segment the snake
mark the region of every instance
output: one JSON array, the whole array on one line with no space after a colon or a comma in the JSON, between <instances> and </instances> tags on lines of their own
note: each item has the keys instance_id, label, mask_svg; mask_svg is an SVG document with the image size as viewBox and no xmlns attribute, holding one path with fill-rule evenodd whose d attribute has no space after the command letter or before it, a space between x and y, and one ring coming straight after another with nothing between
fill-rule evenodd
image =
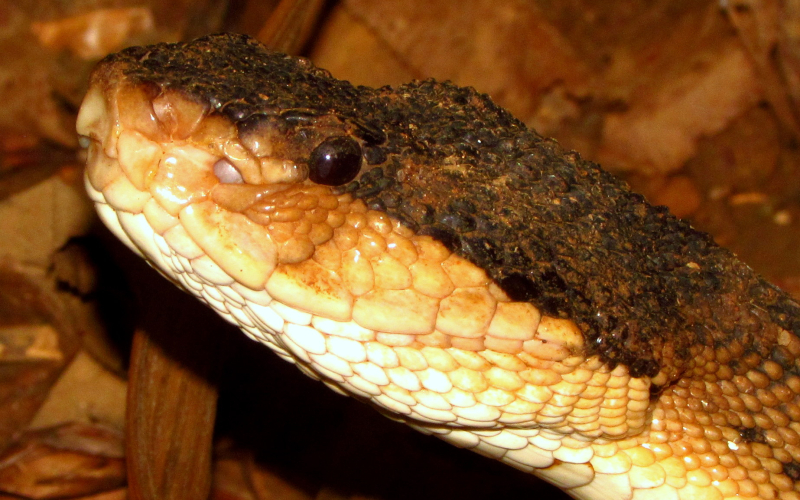
<instances>
[{"instance_id":1,"label":"snake","mask_svg":"<svg viewBox=\"0 0 800 500\"><path fill-rule=\"evenodd\" d=\"M541 477L577 499L659 500L800 499L800 310L796 301L665 207L653 206L611 174L531 129L477 90L431 80L374 89L338 80L306 59L275 53L247 35L217 34L186 42L127 48L100 61L94 71L76 122L82 145L87 148L86 187L99 215L112 232L156 270L307 375L419 431Z\"/></svg>"}]
</instances>

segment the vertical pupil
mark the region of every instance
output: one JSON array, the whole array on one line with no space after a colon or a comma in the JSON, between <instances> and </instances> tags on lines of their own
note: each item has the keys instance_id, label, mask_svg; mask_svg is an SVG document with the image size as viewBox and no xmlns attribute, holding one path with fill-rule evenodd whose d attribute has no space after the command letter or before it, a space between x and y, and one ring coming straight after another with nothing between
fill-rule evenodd
<instances>
[{"instance_id":1,"label":"vertical pupil","mask_svg":"<svg viewBox=\"0 0 800 500\"><path fill-rule=\"evenodd\" d=\"M335 186L344 184L352 180L358 175L361 165L361 146L353 139L346 136L338 136L326 139L313 150L309 159L309 179L319 184Z\"/></svg>"}]
</instances>

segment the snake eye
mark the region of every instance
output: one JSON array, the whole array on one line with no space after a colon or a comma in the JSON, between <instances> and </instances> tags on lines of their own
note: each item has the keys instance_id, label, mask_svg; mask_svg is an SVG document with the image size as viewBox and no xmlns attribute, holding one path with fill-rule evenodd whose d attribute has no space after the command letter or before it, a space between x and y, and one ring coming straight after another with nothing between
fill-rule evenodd
<instances>
[{"instance_id":1,"label":"snake eye","mask_svg":"<svg viewBox=\"0 0 800 500\"><path fill-rule=\"evenodd\" d=\"M354 179L361 169L361 146L353 139L346 136L338 136L326 139L313 150L309 159L309 179L315 183L333 186L343 185Z\"/></svg>"}]
</instances>

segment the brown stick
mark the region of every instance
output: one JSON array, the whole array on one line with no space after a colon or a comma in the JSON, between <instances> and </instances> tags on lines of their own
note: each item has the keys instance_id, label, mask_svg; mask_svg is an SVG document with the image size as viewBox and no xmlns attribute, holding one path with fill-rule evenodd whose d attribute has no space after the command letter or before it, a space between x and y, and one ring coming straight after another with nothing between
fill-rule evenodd
<instances>
[{"instance_id":1,"label":"brown stick","mask_svg":"<svg viewBox=\"0 0 800 500\"><path fill-rule=\"evenodd\" d=\"M138 329L134 337L129 378L126 449L130 498L134 500L205 500L210 494L212 441L217 398L217 379L221 362L219 354L221 338L218 321L206 322L181 320L185 312L197 310L188 304L175 304L171 301L145 313L147 327ZM195 301L186 295L185 299Z\"/></svg>"}]
</instances>

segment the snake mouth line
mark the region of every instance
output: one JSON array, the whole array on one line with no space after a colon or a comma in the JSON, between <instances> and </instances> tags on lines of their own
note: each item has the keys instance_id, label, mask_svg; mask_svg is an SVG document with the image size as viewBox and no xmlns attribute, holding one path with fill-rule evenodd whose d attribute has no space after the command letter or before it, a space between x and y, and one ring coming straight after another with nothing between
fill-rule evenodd
<instances>
[{"instance_id":1,"label":"snake mouth line","mask_svg":"<svg viewBox=\"0 0 800 500\"><path fill-rule=\"evenodd\" d=\"M680 350L689 337L661 344L666 362L650 377L600 355L578 323L513 296L489 271L454 251L448 240L389 213L388 195L375 201L385 179L363 166L384 166L400 160L382 155L376 145L390 140L375 126L322 110L285 107L238 119L238 105L162 82L129 77L130 58L110 58L98 67L78 119L78 130L88 148L87 189L102 219L120 239L166 276L285 359L338 392L358 398L422 431L547 478L577 498L717 498L760 495L769 488L792 494L791 470L800 460L800 415L794 402L800 390L794 362L800 352L800 340L786 328L763 320L759 307L737 307L739 288L701 296L701 312L690 310L691 327L705 335L705 311L739 337L713 337ZM347 150L345 174L320 173L313 167L323 144ZM679 266L676 281L708 272L712 258ZM458 178L465 166L445 161L436 168ZM722 290L719 280L735 273L721 265L708 286ZM470 219L448 216L447 224L471 230ZM423 168L415 164L402 174L423 176ZM771 313L787 306L777 298ZM756 295L771 291L751 285ZM161 57L145 50L143 57ZM748 341L750 330L761 332Z\"/></svg>"}]
</instances>

